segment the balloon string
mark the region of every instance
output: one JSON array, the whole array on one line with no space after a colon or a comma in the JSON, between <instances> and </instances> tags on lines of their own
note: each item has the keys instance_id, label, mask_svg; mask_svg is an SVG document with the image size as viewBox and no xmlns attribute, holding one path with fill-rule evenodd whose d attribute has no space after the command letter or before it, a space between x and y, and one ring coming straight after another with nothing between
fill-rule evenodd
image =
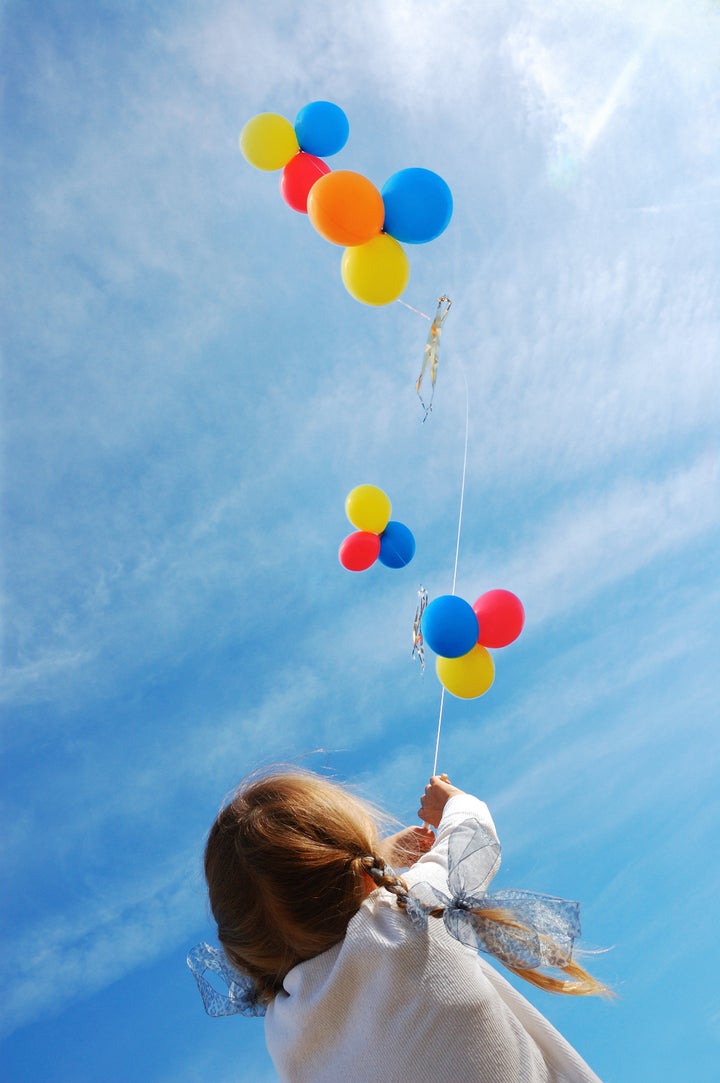
<instances>
[{"instance_id":1,"label":"balloon string","mask_svg":"<svg viewBox=\"0 0 720 1083\"><path fill-rule=\"evenodd\" d=\"M427 320L431 322L431 317L420 310L412 306L406 302L399 298L395 300L409 310L417 314Z\"/></svg>"},{"instance_id":2,"label":"balloon string","mask_svg":"<svg viewBox=\"0 0 720 1083\"><path fill-rule=\"evenodd\" d=\"M460 541L463 513L466 479L468 455L469 413L469 390L464 367L460 364L465 386L465 405L466 409L463 463L457 531L452 588L451 594L455 594L458 568Z\"/></svg>"},{"instance_id":3,"label":"balloon string","mask_svg":"<svg viewBox=\"0 0 720 1083\"><path fill-rule=\"evenodd\" d=\"M452 587L451 594L455 594L456 586L464 503L468 455L469 419L469 391L466 374L461 362L460 365L465 385L465 403L466 407L465 430L463 463L455 553ZM443 685L441 693L432 776L437 773L438 758L445 697L445 689Z\"/></svg>"},{"instance_id":4,"label":"balloon string","mask_svg":"<svg viewBox=\"0 0 720 1083\"><path fill-rule=\"evenodd\" d=\"M441 692L439 715L436 738L433 766L432 773L431 771L432 776L436 775L438 761L441 730L443 714L443 709L445 692L445 688L443 686Z\"/></svg>"}]
</instances>

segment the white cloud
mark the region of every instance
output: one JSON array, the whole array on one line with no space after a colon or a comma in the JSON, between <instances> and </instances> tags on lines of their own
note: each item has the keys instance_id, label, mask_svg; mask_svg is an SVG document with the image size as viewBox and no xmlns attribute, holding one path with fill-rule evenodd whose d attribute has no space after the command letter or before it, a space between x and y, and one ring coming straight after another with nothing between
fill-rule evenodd
<instances>
[{"instance_id":1,"label":"white cloud","mask_svg":"<svg viewBox=\"0 0 720 1083\"><path fill-rule=\"evenodd\" d=\"M614 486L594 496L583 495L560 507L535 529L526 524L525 539L513 553L465 560L461 587L466 590L472 583L487 583L490 576L520 593L539 624L608 591L613 585L628 579L666 554L678 552L705 538L720 525L720 507L717 499L719 466L712 456L704 456L687 467L679 469L658 480L618 480Z\"/></svg>"},{"instance_id":2,"label":"white cloud","mask_svg":"<svg viewBox=\"0 0 720 1083\"><path fill-rule=\"evenodd\" d=\"M79 996L86 997L140 966L149 964L177 945L178 940L187 935L198 920L200 900L196 854L183 856L151 874L146 868L136 883L123 882L121 895L116 892L116 885L106 882L90 900L77 905L71 913L56 912L34 924L29 932L18 934L2 946L6 962L4 995L3 1036L38 1017L63 1010Z\"/></svg>"}]
</instances>

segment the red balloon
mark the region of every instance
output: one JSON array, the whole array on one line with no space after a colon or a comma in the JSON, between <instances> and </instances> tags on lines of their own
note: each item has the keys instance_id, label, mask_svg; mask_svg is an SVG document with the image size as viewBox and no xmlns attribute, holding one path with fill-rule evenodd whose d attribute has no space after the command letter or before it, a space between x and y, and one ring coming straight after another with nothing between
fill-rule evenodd
<instances>
[{"instance_id":1,"label":"red balloon","mask_svg":"<svg viewBox=\"0 0 720 1083\"><path fill-rule=\"evenodd\" d=\"M348 570L356 572L367 570L377 559L380 551L380 535L365 531L356 531L344 539L339 550L339 559L342 566Z\"/></svg>"},{"instance_id":2,"label":"red balloon","mask_svg":"<svg viewBox=\"0 0 720 1083\"><path fill-rule=\"evenodd\" d=\"M280 191L285 202L293 209L301 213L307 213L307 203L309 192L317 180L331 171L329 166L320 158L300 150L286 165L283 170L280 182Z\"/></svg>"},{"instance_id":3,"label":"red balloon","mask_svg":"<svg viewBox=\"0 0 720 1083\"><path fill-rule=\"evenodd\" d=\"M496 648L503 647L514 641L521 633L524 623L524 608L519 598L507 590L497 589L485 593L475 601L472 607L478 619L479 629L478 643L482 646Z\"/></svg>"}]
</instances>

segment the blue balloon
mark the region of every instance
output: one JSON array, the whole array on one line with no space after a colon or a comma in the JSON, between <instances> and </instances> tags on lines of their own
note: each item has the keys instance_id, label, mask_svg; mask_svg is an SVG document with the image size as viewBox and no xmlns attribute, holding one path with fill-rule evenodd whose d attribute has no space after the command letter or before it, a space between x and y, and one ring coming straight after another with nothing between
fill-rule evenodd
<instances>
[{"instance_id":1,"label":"blue balloon","mask_svg":"<svg viewBox=\"0 0 720 1083\"><path fill-rule=\"evenodd\" d=\"M439 236L446 228L452 215L453 201L449 185L437 174L424 168L407 168L396 173L386 182L381 191L385 207L384 231L400 242L416 244L429 242Z\"/></svg>"},{"instance_id":2,"label":"blue balloon","mask_svg":"<svg viewBox=\"0 0 720 1083\"><path fill-rule=\"evenodd\" d=\"M468 653L477 642L479 634L478 620L470 604L456 595L443 595L433 600L425 609L421 623L421 629L424 641L437 655L447 658L456 658Z\"/></svg>"},{"instance_id":3,"label":"blue balloon","mask_svg":"<svg viewBox=\"0 0 720 1083\"><path fill-rule=\"evenodd\" d=\"M412 559L415 553L415 539L410 529L400 522L390 520L380 537L380 550L378 558L381 563L387 567L395 569L405 567Z\"/></svg>"},{"instance_id":4,"label":"blue balloon","mask_svg":"<svg viewBox=\"0 0 720 1083\"><path fill-rule=\"evenodd\" d=\"M346 115L340 107L327 101L316 101L305 106L297 115L294 126L297 139L301 150L319 157L327 157L340 151L347 141L349 134L349 123Z\"/></svg>"}]
</instances>

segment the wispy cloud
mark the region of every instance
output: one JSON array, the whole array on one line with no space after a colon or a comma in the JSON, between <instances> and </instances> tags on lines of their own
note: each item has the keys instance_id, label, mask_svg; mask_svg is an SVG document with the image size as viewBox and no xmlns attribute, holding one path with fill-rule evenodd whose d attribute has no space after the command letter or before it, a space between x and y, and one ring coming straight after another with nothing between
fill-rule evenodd
<instances>
[{"instance_id":1,"label":"wispy cloud","mask_svg":"<svg viewBox=\"0 0 720 1083\"><path fill-rule=\"evenodd\" d=\"M105 884L90 902L79 903L74 908L35 924L30 932L15 937L2 946L6 967L3 994L3 1037L18 1027L41 1016L66 1009L78 995L85 997L115 981L138 966L150 963L171 949L198 922L197 854L187 854L150 877L146 871L134 884L124 883L121 897L117 896L113 885Z\"/></svg>"},{"instance_id":2,"label":"wispy cloud","mask_svg":"<svg viewBox=\"0 0 720 1083\"><path fill-rule=\"evenodd\" d=\"M500 584L513 584L524 597L534 620L540 623L572 607L579 606L642 570L665 554L681 551L720 528L720 503L717 499L720 478L717 459L705 454L688 467L677 469L659 480L619 479L593 498L588 494L573 498L534 529L528 524L525 541L510 553L483 553L481 558L467 557L462 576L463 590L473 583L487 584L491 575Z\"/></svg>"}]
</instances>

